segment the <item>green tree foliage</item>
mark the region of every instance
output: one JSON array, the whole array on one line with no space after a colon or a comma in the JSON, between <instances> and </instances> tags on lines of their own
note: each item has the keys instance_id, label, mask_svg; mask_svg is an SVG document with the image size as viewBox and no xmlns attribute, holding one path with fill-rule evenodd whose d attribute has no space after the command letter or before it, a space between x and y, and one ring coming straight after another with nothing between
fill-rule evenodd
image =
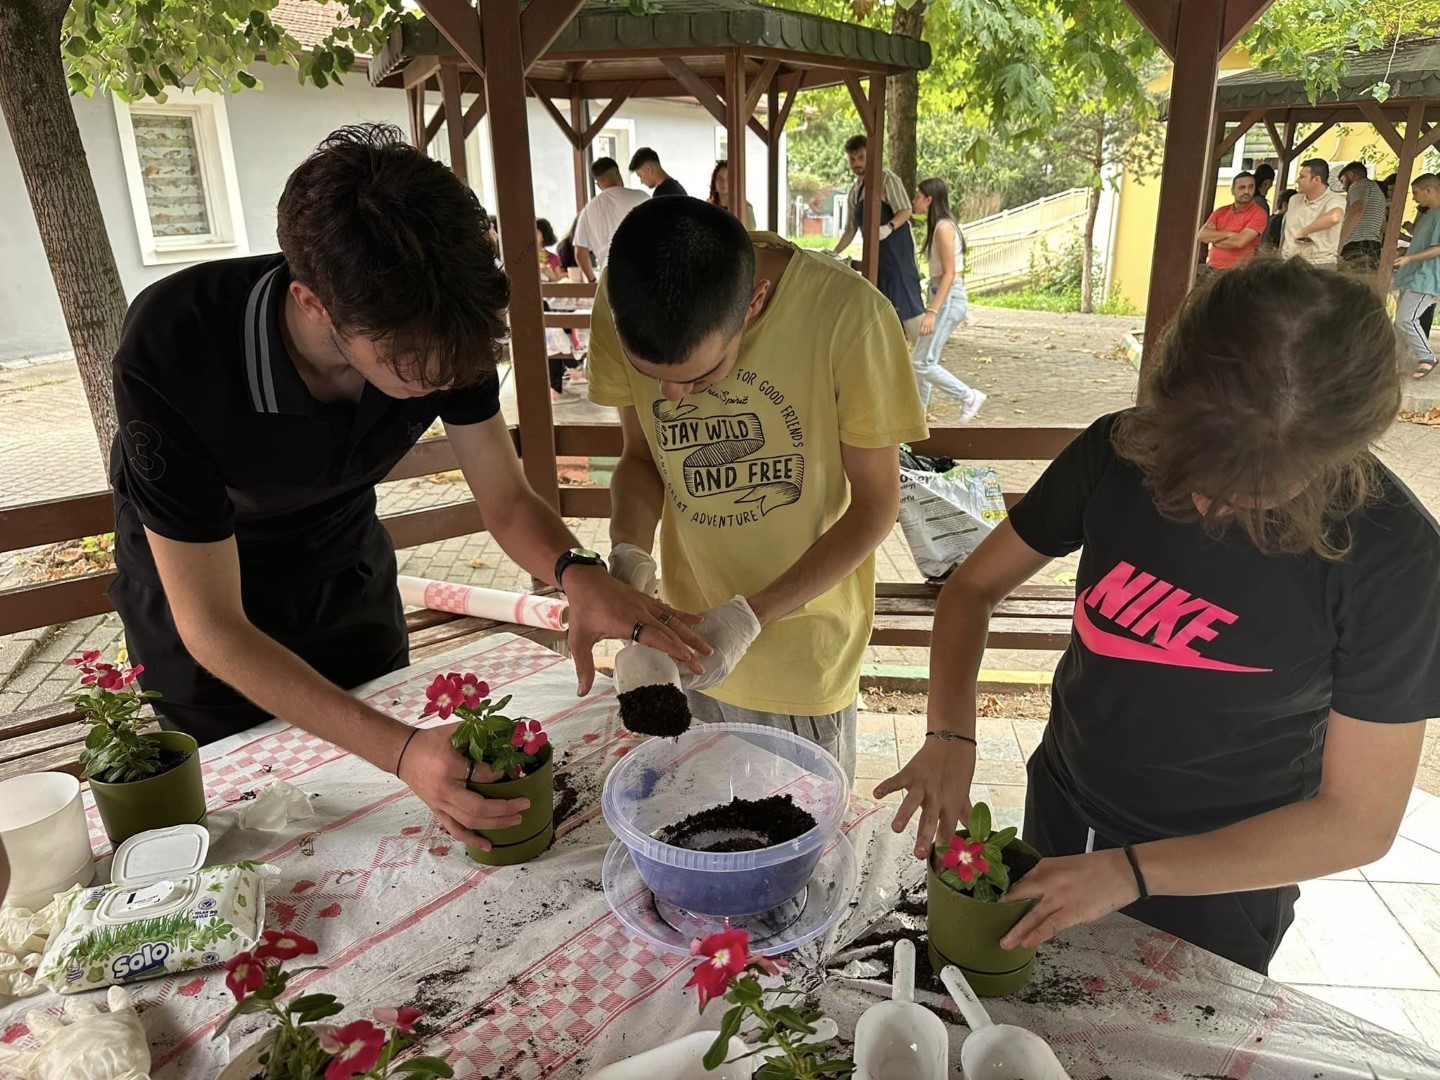
<instances>
[{"instance_id":1,"label":"green tree foliage","mask_svg":"<svg viewBox=\"0 0 1440 1080\"><path fill-rule=\"evenodd\" d=\"M307 49L272 18L277 0L89 0L71 0L61 34L70 90L88 95L107 90L126 100L162 96L166 89L184 86L219 92L255 88L260 81L247 70L258 61L292 68L300 80L323 88L354 68L357 55L371 55L382 46L397 22L419 17L399 0L342 0L338 20L314 49Z\"/></svg>"},{"instance_id":2,"label":"green tree foliage","mask_svg":"<svg viewBox=\"0 0 1440 1080\"><path fill-rule=\"evenodd\" d=\"M1305 83L1312 100L1338 89L1349 70L1349 60L1357 53L1393 48L1403 35L1440 33L1440 3L1435 0L1276 0L1242 41L1260 69L1294 74ZM1391 86L1383 78L1368 89L1370 96L1382 102L1390 96Z\"/></svg>"}]
</instances>

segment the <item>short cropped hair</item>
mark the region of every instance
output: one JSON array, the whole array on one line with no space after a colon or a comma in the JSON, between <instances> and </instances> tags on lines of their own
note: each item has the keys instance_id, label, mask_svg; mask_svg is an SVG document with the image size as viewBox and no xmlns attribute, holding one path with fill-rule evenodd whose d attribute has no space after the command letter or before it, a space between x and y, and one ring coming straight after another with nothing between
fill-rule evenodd
<instances>
[{"instance_id":1,"label":"short cropped hair","mask_svg":"<svg viewBox=\"0 0 1440 1080\"><path fill-rule=\"evenodd\" d=\"M1433 173L1425 173L1415 179L1412 184L1412 188L1421 188L1434 191L1440 191L1440 177Z\"/></svg>"},{"instance_id":2,"label":"short cropped hair","mask_svg":"<svg viewBox=\"0 0 1440 1080\"><path fill-rule=\"evenodd\" d=\"M592 177L597 180L610 174L619 172L619 165L615 159L608 157L601 157L594 161L591 168Z\"/></svg>"},{"instance_id":3,"label":"short cropped hair","mask_svg":"<svg viewBox=\"0 0 1440 1080\"><path fill-rule=\"evenodd\" d=\"M1275 168L1265 161L1255 168L1254 175L1258 186L1266 182L1273 183L1276 177Z\"/></svg>"},{"instance_id":4,"label":"short cropped hair","mask_svg":"<svg viewBox=\"0 0 1440 1080\"><path fill-rule=\"evenodd\" d=\"M1329 163L1324 159L1317 157L1303 160L1300 167L1309 169L1312 175L1328 183L1329 179Z\"/></svg>"},{"instance_id":5,"label":"short cropped hair","mask_svg":"<svg viewBox=\"0 0 1440 1080\"><path fill-rule=\"evenodd\" d=\"M1258 186L1258 181L1255 175L1247 171L1242 171L1237 173L1232 180L1232 190L1240 180L1248 178L1248 179L1257 180L1257 188Z\"/></svg>"},{"instance_id":6,"label":"short cropped hair","mask_svg":"<svg viewBox=\"0 0 1440 1080\"><path fill-rule=\"evenodd\" d=\"M868 144L867 136L864 134L856 134L847 139L844 145L844 149L847 155L855 153L866 148Z\"/></svg>"},{"instance_id":7,"label":"short cropped hair","mask_svg":"<svg viewBox=\"0 0 1440 1080\"><path fill-rule=\"evenodd\" d=\"M1368 178L1368 168L1365 162L1357 160L1352 161L1345 165L1341 171L1341 175L1350 174L1354 174L1360 178Z\"/></svg>"},{"instance_id":8,"label":"short cropped hair","mask_svg":"<svg viewBox=\"0 0 1440 1080\"><path fill-rule=\"evenodd\" d=\"M728 339L742 329L754 286L755 250L742 222L722 208L692 197L649 200L627 213L615 234L608 253L606 289L618 338L628 354L655 366L683 364L706 339L717 333Z\"/></svg>"},{"instance_id":9,"label":"short cropped hair","mask_svg":"<svg viewBox=\"0 0 1440 1080\"><path fill-rule=\"evenodd\" d=\"M642 147L634 153L629 163L629 171L633 173L638 171L641 167L647 164L660 165L660 160L658 154L652 147Z\"/></svg>"},{"instance_id":10,"label":"short cropped hair","mask_svg":"<svg viewBox=\"0 0 1440 1080\"><path fill-rule=\"evenodd\" d=\"M381 359L398 374L433 388L472 385L491 377L508 333L505 318L510 289L490 240L491 221L472 190L446 166L414 148L394 125L360 124L333 131L288 178L277 209L277 237L292 279L313 290L339 334L376 341Z\"/></svg>"}]
</instances>

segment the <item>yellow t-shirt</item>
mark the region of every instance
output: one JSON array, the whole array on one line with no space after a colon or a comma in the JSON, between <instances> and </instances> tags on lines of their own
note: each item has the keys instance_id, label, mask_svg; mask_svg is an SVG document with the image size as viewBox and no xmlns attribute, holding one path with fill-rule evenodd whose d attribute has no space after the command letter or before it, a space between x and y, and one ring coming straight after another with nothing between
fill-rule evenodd
<instances>
[{"instance_id":1,"label":"yellow t-shirt","mask_svg":"<svg viewBox=\"0 0 1440 1080\"><path fill-rule=\"evenodd\" d=\"M792 248L794 253L762 315L746 329L738 361L726 379L675 405L664 400L657 382L634 371L619 349L603 278L593 311L590 346L590 398L601 406L635 407L666 490L660 527L663 599L680 610L701 612L741 595L752 596L789 569L842 514L850 502L840 445L879 449L921 439L928 434L904 335L892 304L858 274L821 254L794 248L773 233L755 233L755 245ZM725 682L706 692L719 701L757 711L809 716L837 712L854 702L874 609L874 555L856 571L812 601L768 626Z\"/></svg>"}]
</instances>

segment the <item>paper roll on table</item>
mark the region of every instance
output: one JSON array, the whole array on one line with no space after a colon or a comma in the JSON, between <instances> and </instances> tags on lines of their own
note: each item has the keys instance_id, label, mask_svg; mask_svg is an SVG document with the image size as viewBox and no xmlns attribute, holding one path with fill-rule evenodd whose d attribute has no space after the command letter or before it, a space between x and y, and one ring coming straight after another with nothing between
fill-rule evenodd
<instances>
[{"instance_id":1,"label":"paper roll on table","mask_svg":"<svg viewBox=\"0 0 1440 1080\"><path fill-rule=\"evenodd\" d=\"M568 629L568 602L562 597L550 597L504 591L401 575L397 581L403 604L409 607L420 607L539 628L562 630Z\"/></svg>"}]
</instances>

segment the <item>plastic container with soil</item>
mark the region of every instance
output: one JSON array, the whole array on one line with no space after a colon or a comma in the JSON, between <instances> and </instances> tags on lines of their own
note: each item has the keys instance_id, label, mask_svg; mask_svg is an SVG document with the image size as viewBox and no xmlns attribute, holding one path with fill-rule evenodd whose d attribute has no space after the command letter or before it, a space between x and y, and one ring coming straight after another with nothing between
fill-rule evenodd
<instances>
[{"instance_id":1,"label":"plastic container with soil","mask_svg":"<svg viewBox=\"0 0 1440 1080\"><path fill-rule=\"evenodd\" d=\"M1037 901L979 902L941 880L937 852L931 847L927 891L927 924L930 963L937 973L950 963L959 968L979 996L999 996L1015 992L1027 984L1033 973L1035 950L1019 948L1011 950L1000 949L999 941ZM1016 838L1004 848L1005 862L1013 881L1019 880L1040 858L1038 851Z\"/></svg>"},{"instance_id":2,"label":"plastic container with soil","mask_svg":"<svg viewBox=\"0 0 1440 1080\"><path fill-rule=\"evenodd\" d=\"M501 799L527 798L531 808L522 812L520 824L509 828L496 830L478 830L492 845L490 852L466 846L471 859L484 865L505 866L527 862L543 853L550 846L554 836L554 803L553 748L547 744L540 752L540 762L534 770L518 779L509 779L486 783L471 781L466 787L488 798Z\"/></svg>"},{"instance_id":3,"label":"plastic container with soil","mask_svg":"<svg viewBox=\"0 0 1440 1080\"><path fill-rule=\"evenodd\" d=\"M839 763L822 748L788 731L751 724L697 724L677 739L651 739L630 752L610 773L601 798L606 822L628 849L640 878L653 893L657 907L670 906L683 912L719 918L750 916L780 908L801 894L842 821L849 792ZM724 811L735 800L758 802L775 796L789 797L786 806L809 815L814 824L798 835L774 844L753 818L728 819ZM694 816L705 810L716 812L709 831L697 830ZM679 838L671 830L684 822L688 836ZM665 835L690 846L666 842Z\"/></svg>"},{"instance_id":4,"label":"plastic container with soil","mask_svg":"<svg viewBox=\"0 0 1440 1080\"><path fill-rule=\"evenodd\" d=\"M165 771L146 779L124 783L107 783L91 779L89 784L108 837L116 845L137 833L186 824L201 824L205 821L206 807L198 744L189 734L175 731L159 731L145 736L159 743L162 755L174 760L182 754L184 758Z\"/></svg>"}]
</instances>

